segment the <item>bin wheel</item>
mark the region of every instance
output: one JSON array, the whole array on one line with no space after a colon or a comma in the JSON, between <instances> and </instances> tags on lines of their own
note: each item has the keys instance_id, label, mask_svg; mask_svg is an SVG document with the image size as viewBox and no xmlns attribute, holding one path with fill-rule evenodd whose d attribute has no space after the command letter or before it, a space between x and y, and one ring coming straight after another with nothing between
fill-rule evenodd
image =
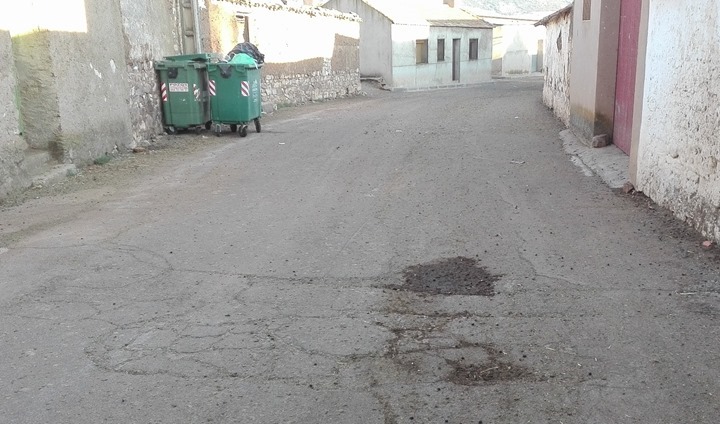
<instances>
[{"instance_id":1,"label":"bin wheel","mask_svg":"<svg viewBox=\"0 0 720 424\"><path fill-rule=\"evenodd\" d=\"M212 121L209 121L205 123L205 129L209 131L211 129L212 125Z\"/></svg>"},{"instance_id":2,"label":"bin wheel","mask_svg":"<svg viewBox=\"0 0 720 424\"><path fill-rule=\"evenodd\" d=\"M216 137L220 137L221 133L221 124L214 124L215 126L214 130Z\"/></svg>"},{"instance_id":3,"label":"bin wheel","mask_svg":"<svg viewBox=\"0 0 720 424\"><path fill-rule=\"evenodd\" d=\"M200 126L196 126L195 128L194 126L194 133L198 135L200 134L202 130Z\"/></svg>"},{"instance_id":4,"label":"bin wheel","mask_svg":"<svg viewBox=\"0 0 720 424\"><path fill-rule=\"evenodd\" d=\"M236 132L238 127L237 124L231 124L230 127L231 132Z\"/></svg>"},{"instance_id":5,"label":"bin wheel","mask_svg":"<svg viewBox=\"0 0 720 424\"><path fill-rule=\"evenodd\" d=\"M246 137L247 135L247 130L248 126L246 125L242 125L239 130L239 133L240 137Z\"/></svg>"},{"instance_id":6,"label":"bin wheel","mask_svg":"<svg viewBox=\"0 0 720 424\"><path fill-rule=\"evenodd\" d=\"M256 132L259 133L261 132L261 125L260 120L259 118L255 118L254 121Z\"/></svg>"},{"instance_id":7,"label":"bin wheel","mask_svg":"<svg viewBox=\"0 0 720 424\"><path fill-rule=\"evenodd\" d=\"M166 129L167 133L173 135L177 134L177 129L173 126L167 126Z\"/></svg>"}]
</instances>

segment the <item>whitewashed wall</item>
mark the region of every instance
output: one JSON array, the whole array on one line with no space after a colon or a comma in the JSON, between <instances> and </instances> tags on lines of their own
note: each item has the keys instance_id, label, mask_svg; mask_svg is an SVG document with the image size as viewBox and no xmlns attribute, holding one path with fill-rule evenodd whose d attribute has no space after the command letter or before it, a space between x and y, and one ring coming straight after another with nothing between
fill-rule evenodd
<instances>
[{"instance_id":1,"label":"whitewashed wall","mask_svg":"<svg viewBox=\"0 0 720 424\"><path fill-rule=\"evenodd\" d=\"M678 2L674 0L655 0L650 2L643 116L639 142L637 187L658 203L672 210L680 218L686 220L707 236L720 241L720 49L720 3L715 0L698 0L691 2Z\"/></svg>"},{"instance_id":2,"label":"whitewashed wall","mask_svg":"<svg viewBox=\"0 0 720 424\"><path fill-rule=\"evenodd\" d=\"M538 51L539 42L545 40L545 30L541 27L536 27L529 23L524 23L516 21L498 19L490 21L501 25L494 29L496 42L493 48L493 59L501 61L502 66L498 70L501 75L518 75L536 72L536 62L538 53L543 53Z\"/></svg>"},{"instance_id":3,"label":"whitewashed wall","mask_svg":"<svg viewBox=\"0 0 720 424\"><path fill-rule=\"evenodd\" d=\"M544 76L543 101L565 125L569 125L570 114L569 83L571 40L571 24L572 12L569 11L546 24L546 40L544 48Z\"/></svg>"}]
</instances>

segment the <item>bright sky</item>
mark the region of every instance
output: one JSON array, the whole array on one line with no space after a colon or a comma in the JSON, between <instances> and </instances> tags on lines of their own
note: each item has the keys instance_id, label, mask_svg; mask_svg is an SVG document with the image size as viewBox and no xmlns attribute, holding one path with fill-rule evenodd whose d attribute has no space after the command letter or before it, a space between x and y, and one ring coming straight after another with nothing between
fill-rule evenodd
<instances>
[{"instance_id":1,"label":"bright sky","mask_svg":"<svg viewBox=\"0 0 720 424\"><path fill-rule=\"evenodd\" d=\"M75 32L87 32L87 25L85 5L85 0L0 0L0 9L10 12L0 14L0 29L10 31L12 36L20 35L40 30Z\"/></svg>"}]
</instances>

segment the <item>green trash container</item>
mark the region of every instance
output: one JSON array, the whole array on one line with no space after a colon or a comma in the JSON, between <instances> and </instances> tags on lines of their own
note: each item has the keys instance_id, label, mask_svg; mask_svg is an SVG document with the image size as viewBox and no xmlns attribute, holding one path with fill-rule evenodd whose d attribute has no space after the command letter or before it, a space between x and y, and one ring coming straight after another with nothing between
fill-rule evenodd
<instances>
[{"instance_id":1,"label":"green trash container","mask_svg":"<svg viewBox=\"0 0 720 424\"><path fill-rule=\"evenodd\" d=\"M207 65L208 77L208 88L210 96L211 115L216 134L219 136L223 124L229 125L232 132L239 131L239 135L244 138L247 134L247 123L254 122L256 132L261 132L260 118L262 111L260 72L261 66L248 56L242 53L235 56L230 63L211 63Z\"/></svg>"},{"instance_id":2,"label":"green trash container","mask_svg":"<svg viewBox=\"0 0 720 424\"><path fill-rule=\"evenodd\" d=\"M197 62L208 63L213 60L217 58L217 55L209 53L197 53L193 54L168 56L163 59L173 61L193 61Z\"/></svg>"},{"instance_id":3,"label":"green trash container","mask_svg":"<svg viewBox=\"0 0 720 424\"><path fill-rule=\"evenodd\" d=\"M211 125L211 117L207 89L207 65L211 58L210 54L195 54L189 55L170 56L161 61L155 62L155 68L159 75L160 87L163 115L163 120L166 131L173 134L178 130L191 129L199 130L203 126L209 130Z\"/></svg>"}]
</instances>

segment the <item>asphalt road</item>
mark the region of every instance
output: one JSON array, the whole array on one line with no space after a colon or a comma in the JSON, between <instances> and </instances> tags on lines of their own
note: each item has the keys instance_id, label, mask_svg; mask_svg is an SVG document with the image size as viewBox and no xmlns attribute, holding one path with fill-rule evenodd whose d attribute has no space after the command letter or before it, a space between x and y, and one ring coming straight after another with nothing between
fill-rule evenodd
<instances>
[{"instance_id":1,"label":"asphalt road","mask_svg":"<svg viewBox=\"0 0 720 424\"><path fill-rule=\"evenodd\" d=\"M263 133L241 138L227 133L219 139L185 134L173 140L192 147L172 154L126 158L116 168L88 169L65 186L0 210L0 423L485 423L720 423L720 262L716 251L701 250L699 238L643 197L613 191L569 162L558 137L561 126L540 103L541 79L498 80L477 88L410 93L371 92L369 96L282 110L263 120Z\"/></svg>"}]
</instances>

